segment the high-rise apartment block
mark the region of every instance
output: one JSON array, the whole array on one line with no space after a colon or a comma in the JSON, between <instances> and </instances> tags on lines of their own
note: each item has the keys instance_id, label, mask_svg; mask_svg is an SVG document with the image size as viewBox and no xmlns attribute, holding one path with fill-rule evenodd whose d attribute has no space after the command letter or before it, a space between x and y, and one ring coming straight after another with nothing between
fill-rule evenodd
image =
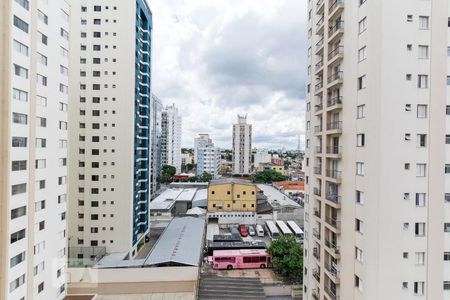
<instances>
[{"instance_id":1,"label":"high-rise apartment block","mask_svg":"<svg viewBox=\"0 0 450 300\"><path fill-rule=\"evenodd\" d=\"M243 116L238 115L238 123L233 125L232 149L233 161L233 173L236 174L246 175L250 174L251 170L252 152L252 125L247 123L247 115Z\"/></svg>"},{"instance_id":2,"label":"high-rise apartment block","mask_svg":"<svg viewBox=\"0 0 450 300\"><path fill-rule=\"evenodd\" d=\"M162 115L163 105L160 99L154 95L152 95L151 120L151 166L151 189L150 193L152 197L160 187L160 179L162 164L161 160L162 152Z\"/></svg>"},{"instance_id":3,"label":"high-rise apartment block","mask_svg":"<svg viewBox=\"0 0 450 300\"><path fill-rule=\"evenodd\" d=\"M174 104L165 108L162 113L162 155L161 153L162 161L162 165L170 165L175 167L177 174L181 173L181 141L182 119L178 112L178 107L177 109Z\"/></svg>"},{"instance_id":4,"label":"high-rise apartment block","mask_svg":"<svg viewBox=\"0 0 450 300\"><path fill-rule=\"evenodd\" d=\"M1 147L0 170L0 299L61 299L65 296L66 230L67 168L68 89L69 45L69 22L70 6L64 1L28 0L7 0L0 3L0 94L0 130Z\"/></svg>"},{"instance_id":5,"label":"high-rise apartment block","mask_svg":"<svg viewBox=\"0 0 450 300\"><path fill-rule=\"evenodd\" d=\"M450 299L450 184L450 101L448 97L449 73L449 1L333 0L308 0L308 60L306 135L305 234L304 299L366 299Z\"/></svg>"},{"instance_id":6,"label":"high-rise apartment block","mask_svg":"<svg viewBox=\"0 0 450 300\"><path fill-rule=\"evenodd\" d=\"M194 152L195 154L194 159L197 165L196 168L196 172L197 176L199 176L206 172L210 174L215 178L217 178L219 174L221 156L221 152L220 148L214 146L214 144L208 134L199 134L199 137L194 139Z\"/></svg>"},{"instance_id":7,"label":"high-rise apartment block","mask_svg":"<svg viewBox=\"0 0 450 300\"><path fill-rule=\"evenodd\" d=\"M71 49L70 96L69 117L71 125L70 130L70 178L69 257L75 266L78 260L84 265L89 264L92 249L102 249L108 253L128 253L131 258L136 252L138 244L149 231L149 214L148 207L150 195L151 117L151 98L150 85L152 16L149 8L144 0L130 1L78 1L72 0L71 5L72 16L71 23L72 34L70 40Z\"/></svg>"}]
</instances>

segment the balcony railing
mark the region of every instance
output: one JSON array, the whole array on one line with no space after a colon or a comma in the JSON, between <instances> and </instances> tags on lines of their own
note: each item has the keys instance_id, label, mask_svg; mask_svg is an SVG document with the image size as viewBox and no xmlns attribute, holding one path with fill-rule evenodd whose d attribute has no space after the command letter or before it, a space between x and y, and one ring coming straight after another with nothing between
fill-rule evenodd
<instances>
[{"instance_id":1,"label":"balcony railing","mask_svg":"<svg viewBox=\"0 0 450 300\"><path fill-rule=\"evenodd\" d=\"M318 82L315 86L315 91L316 91L320 90L323 86L323 81Z\"/></svg>"},{"instance_id":2,"label":"balcony railing","mask_svg":"<svg viewBox=\"0 0 450 300\"><path fill-rule=\"evenodd\" d=\"M339 276L339 271L335 268L337 267L332 266L331 263L327 263L325 264L325 268L336 280Z\"/></svg>"},{"instance_id":3,"label":"balcony railing","mask_svg":"<svg viewBox=\"0 0 450 300\"><path fill-rule=\"evenodd\" d=\"M321 217L321 213L320 209L316 208L314 208L314 215L319 218Z\"/></svg>"},{"instance_id":4,"label":"balcony railing","mask_svg":"<svg viewBox=\"0 0 450 300\"><path fill-rule=\"evenodd\" d=\"M316 269L314 269L312 273L313 277L320 283L320 272Z\"/></svg>"},{"instance_id":5,"label":"balcony railing","mask_svg":"<svg viewBox=\"0 0 450 300\"><path fill-rule=\"evenodd\" d=\"M320 189L315 187L313 190L314 195L315 195L320 197L321 195L321 190Z\"/></svg>"},{"instance_id":6,"label":"balcony railing","mask_svg":"<svg viewBox=\"0 0 450 300\"><path fill-rule=\"evenodd\" d=\"M322 36L320 40L316 43L316 48L319 49L322 45L323 47L324 41L324 37Z\"/></svg>"},{"instance_id":7,"label":"balcony railing","mask_svg":"<svg viewBox=\"0 0 450 300\"><path fill-rule=\"evenodd\" d=\"M313 250L313 256L318 260L320 260L320 252L318 248L316 247L314 247Z\"/></svg>"},{"instance_id":8,"label":"balcony railing","mask_svg":"<svg viewBox=\"0 0 450 300\"><path fill-rule=\"evenodd\" d=\"M342 129L342 121L334 121L327 124L327 130L333 130Z\"/></svg>"},{"instance_id":9,"label":"balcony railing","mask_svg":"<svg viewBox=\"0 0 450 300\"><path fill-rule=\"evenodd\" d=\"M344 46L340 45L336 46L330 53L329 51L329 60L333 59L336 56L340 54L343 54L344 50Z\"/></svg>"},{"instance_id":10,"label":"balcony railing","mask_svg":"<svg viewBox=\"0 0 450 300\"><path fill-rule=\"evenodd\" d=\"M337 155L341 154L342 150L342 147L338 146L329 146L328 148L327 146L326 153L329 154Z\"/></svg>"},{"instance_id":11,"label":"balcony railing","mask_svg":"<svg viewBox=\"0 0 450 300\"><path fill-rule=\"evenodd\" d=\"M332 170L328 169L326 171L326 176L334 179L340 179L341 177L341 171L330 169Z\"/></svg>"},{"instance_id":12,"label":"balcony railing","mask_svg":"<svg viewBox=\"0 0 450 300\"><path fill-rule=\"evenodd\" d=\"M342 104L342 97L340 96L335 96L337 97L333 97L327 100L327 107L331 107L335 105Z\"/></svg>"},{"instance_id":13,"label":"balcony railing","mask_svg":"<svg viewBox=\"0 0 450 300\"><path fill-rule=\"evenodd\" d=\"M341 21L336 21L336 22L332 28L331 26L329 33L329 37L330 37L336 32L341 29L343 29L344 25L344 21L340 20Z\"/></svg>"},{"instance_id":14,"label":"balcony railing","mask_svg":"<svg viewBox=\"0 0 450 300\"><path fill-rule=\"evenodd\" d=\"M336 243L336 242L328 240L325 240L325 245L332 250L335 254L339 254L340 252L339 253L339 248Z\"/></svg>"},{"instance_id":15,"label":"balcony railing","mask_svg":"<svg viewBox=\"0 0 450 300\"><path fill-rule=\"evenodd\" d=\"M324 22L324 17L323 14L316 24L317 27L320 27Z\"/></svg>"},{"instance_id":16,"label":"balcony railing","mask_svg":"<svg viewBox=\"0 0 450 300\"><path fill-rule=\"evenodd\" d=\"M319 154L322 153L322 147L320 146L316 146L315 149L315 153Z\"/></svg>"},{"instance_id":17,"label":"balcony railing","mask_svg":"<svg viewBox=\"0 0 450 300\"><path fill-rule=\"evenodd\" d=\"M341 196L337 195L339 194L331 193L327 193L325 198L328 200L337 204L341 202Z\"/></svg>"},{"instance_id":18,"label":"balcony railing","mask_svg":"<svg viewBox=\"0 0 450 300\"><path fill-rule=\"evenodd\" d=\"M336 295L336 291L330 288L332 287L329 286L325 286L325 288L324 289L327 294L331 299L335 300L339 300L339 296Z\"/></svg>"},{"instance_id":19,"label":"balcony railing","mask_svg":"<svg viewBox=\"0 0 450 300\"><path fill-rule=\"evenodd\" d=\"M316 4L317 8L319 8L324 2L324 0L318 0Z\"/></svg>"},{"instance_id":20,"label":"balcony railing","mask_svg":"<svg viewBox=\"0 0 450 300\"><path fill-rule=\"evenodd\" d=\"M333 74L328 77L328 83L330 83L336 80L342 79L343 77L343 71L337 71L339 72L334 72Z\"/></svg>"},{"instance_id":21,"label":"balcony railing","mask_svg":"<svg viewBox=\"0 0 450 300\"><path fill-rule=\"evenodd\" d=\"M323 104L321 103L317 104L315 106L315 112L318 112L322 110L323 108Z\"/></svg>"},{"instance_id":22,"label":"balcony railing","mask_svg":"<svg viewBox=\"0 0 450 300\"><path fill-rule=\"evenodd\" d=\"M314 289L312 292L312 295L313 299L318 300L320 300L320 293L318 289Z\"/></svg>"},{"instance_id":23,"label":"balcony railing","mask_svg":"<svg viewBox=\"0 0 450 300\"><path fill-rule=\"evenodd\" d=\"M319 175L321 175L322 174L321 167L314 167L314 174Z\"/></svg>"},{"instance_id":24,"label":"balcony railing","mask_svg":"<svg viewBox=\"0 0 450 300\"><path fill-rule=\"evenodd\" d=\"M318 125L314 127L314 132L317 133L321 132L322 130L322 125Z\"/></svg>"},{"instance_id":25,"label":"balcony railing","mask_svg":"<svg viewBox=\"0 0 450 300\"><path fill-rule=\"evenodd\" d=\"M332 13L339 5L343 4L343 0L337 0L330 6L329 11L329 13Z\"/></svg>"},{"instance_id":26,"label":"balcony railing","mask_svg":"<svg viewBox=\"0 0 450 300\"><path fill-rule=\"evenodd\" d=\"M321 237L320 232L318 229L313 229L313 236L320 240ZM318 248L313 248L316 249ZM315 249L314 251L316 251ZM319 257L320 259L320 256Z\"/></svg>"},{"instance_id":27,"label":"balcony railing","mask_svg":"<svg viewBox=\"0 0 450 300\"><path fill-rule=\"evenodd\" d=\"M323 60L319 60L321 61L317 62L315 66L316 70L319 70L322 66L323 68Z\"/></svg>"},{"instance_id":28,"label":"balcony railing","mask_svg":"<svg viewBox=\"0 0 450 300\"><path fill-rule=\"evenodd\" d=\"M332 226L332 227L336 229L340 229L341 225L341 221L338 220L334 218L327 216L326 219L326 223L327 223Z\"/></svg>"}]
</instances>

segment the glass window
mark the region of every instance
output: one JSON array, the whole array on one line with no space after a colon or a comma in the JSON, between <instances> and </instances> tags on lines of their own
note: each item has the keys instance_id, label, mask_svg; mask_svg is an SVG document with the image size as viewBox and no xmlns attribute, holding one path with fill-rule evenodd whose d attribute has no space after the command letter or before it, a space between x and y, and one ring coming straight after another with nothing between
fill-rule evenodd
<instances>
[{"instance_id":1,"label":"glass window","mask_svg":"<svg viewBox=\"0 0 450 300\"><path fill-rule=\"evenodd\" d=\"M13 41L13 46L14 50L26 56L28 56L28 46L25 45L16 40Z\"/></svg>"},{"instance_id":2,"label":"glass window","mask_svg":"<svg viewBox=\"0 0 450 300\"><path fill-rule=\"evenodd\" d=\"M28 33L29 27L28 23L27 23L21 19L14 15L14 26L18 28L26 33Z\"/></svg>"}]
</instances>

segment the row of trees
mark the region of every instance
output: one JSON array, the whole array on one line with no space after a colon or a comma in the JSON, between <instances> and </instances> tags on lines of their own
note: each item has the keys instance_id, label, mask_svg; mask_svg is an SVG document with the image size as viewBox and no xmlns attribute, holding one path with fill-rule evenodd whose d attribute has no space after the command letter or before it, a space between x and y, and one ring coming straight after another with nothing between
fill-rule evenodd
<instances>
[{"instance_id":1,"label":"row of trees","mask_svg":"<svg viewBox=\"0 0 450 300\"><path fill-rule=\"evenodd\" d=\"M252 175L252 180L257 183L270 183L279 181L283 181L288 179L288 176L286 176L276 171L271 169L267 169L256 173Z\"/></svg>"},{"instance_id":2,"label":"row of trees","mask_svg":"<svg viewBox=\"0 0 450 300\"><path fill-rule=\"evenodd\" d=\"M176 173L176 168L173 166L169 165L165 165L162 167L161 176L161 182L164 183L169 183L173 181L173 177L174 177ZM205 172L201 174L203 175L190 177L186 180L192 182L208 182L213 179L213 177L210 173L206 172Z\"/></svg>"}]
</instances>

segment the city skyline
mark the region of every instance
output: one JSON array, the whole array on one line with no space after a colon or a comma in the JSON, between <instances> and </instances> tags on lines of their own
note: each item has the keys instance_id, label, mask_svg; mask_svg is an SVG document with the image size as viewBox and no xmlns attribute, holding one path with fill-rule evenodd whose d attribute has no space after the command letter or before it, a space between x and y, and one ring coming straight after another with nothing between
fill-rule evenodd
<instances>
[{"instance_id":1,"label":"city skyline","mask_svg":"<svg viewBox=\"0 0 450 300\"><path fill-rule=\"evenodd\" d=\"M304 84L306 73L304 69L306 54L306 24L304 19L297 16L306 15L306 2L293 0L279 1L261 1L260 5L255 6L253 1L242 1L238 3L225 1L215 1L213 5L208 1L201 0L191 1L178 0L166 1L156 0L149 3L154 15L153 67L155 76L152 83L154 93L169 103L174 103L179 107L184 121L182 146L191 148L195 137L200 133L210 133L218 147L231 149L232 126L237 114L248 114L249 122L253 124L254 136L253 143L256 148L279 149L283 147L297 150L298 136L304 134Z\"/></svg>"}]
</instances>

